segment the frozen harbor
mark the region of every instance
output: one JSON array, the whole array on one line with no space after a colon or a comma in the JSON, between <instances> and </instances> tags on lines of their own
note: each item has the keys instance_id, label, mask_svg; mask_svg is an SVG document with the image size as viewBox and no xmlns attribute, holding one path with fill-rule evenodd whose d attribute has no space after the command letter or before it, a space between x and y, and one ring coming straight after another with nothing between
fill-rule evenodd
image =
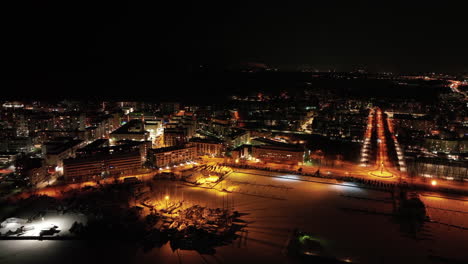
<instances>
[{"instance_id":1,"label":"frozen harbor","mask_svg":"<svg viewBox=\"0 0 468 264\"><path fill-rule=\"evenodd\" d=\"M285 248L292 231L297 227L311 234L322 243L330 255L362 263L441 263L428 256L438 256L457 260L468 261L468 256L465 251L468 240L468 231L435 223L425 223L421 231L414 235L406 233L401 226L391 215L394 209L390 193L357 187L351 184L341 185L333 181L316 180L326 182L302 181L303 177L271 172L246 170L241 173L238 169L218 185L219 189L231 190L231 193L197 187L190 187L179 182L167 181L158 181L154 183L153 198L159 200L161 195L169 195L170 202L185 201L211 207L232 207L243 214L242 219L247 225L239 234L234 243L216 248L214 255L201 255L195 251L180 250L172 251L169 245L145 251L135 245L129 245L124 242L106 241L93 242L79 241L0 241L0 263L59 263L65 261L69 263L89 262L106 260L112 263L297 263L285 255ZM467 227L468 223L466 214L468 202L438 197L422 196L423 201L429 206L428 211L430 217L437 221ZM86 259L86 254L100 252L100 259Z\"/></svg>"}]
</instances>

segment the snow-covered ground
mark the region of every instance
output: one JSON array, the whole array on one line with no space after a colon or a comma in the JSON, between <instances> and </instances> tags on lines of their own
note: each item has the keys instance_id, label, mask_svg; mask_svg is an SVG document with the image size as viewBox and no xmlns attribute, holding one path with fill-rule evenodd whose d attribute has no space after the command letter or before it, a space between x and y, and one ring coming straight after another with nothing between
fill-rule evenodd
<instances>
[{"instance_id":1,"label":"snow-covered ground","mask_svg":"<svg viewBox=\"0 0 468 264\"><path fill-rule=\"evenodd\" d=\"M5 225L4 227L0 228L0 233L4 234L9 231L13 232L22 226L24 226L25 231L23 232L21 236L39 236L42 229L43 230L48 230L56 225L57 232L52 236L66 236L71 235L69 231L75 221L86 224L86 219L85 215L73 213L59 214L55 212L47 212L44 216L29 223L22 224L18 223L10 223Z\"/></svg>"},{"instance_id":2,"label":"snow-covered ground","mask_svg":"<svg viewBox=\"0 0 468 264\"><path fill-rule=\"evenodd\" d=\"M400 230L400 226L389 214L394 210L389 193L360 188L351 184L346 186L322 179L315 179L326 183L300 181L302 177L272 172L256 171L248 170L259 175L236 172L232 174L219 186L226 189L232 186L234 192L229 194L197 187L191 187L171 181L161 181L155 184L158 192L152 198L163 200L165 196L169 196L169 203L183 200L189 203L197 203L204 206L217 207L229 206L246 215L241 217L248 225L237 240L232 244L217 248L214 255L200 255L193 251L172 251L168 245L147 252L122 243L103 244L99 250L103 257L107 254L108 263L217 263L294 263L284 255L284 249L291 231L295 228L299 228L310 233L323 244L329 253L341 258L349 258L360 263L431 263L427 256L431 254L468 261L468 255L465 250L468 243L468 232L443 225L427 223L417 240ZM0 256L0 263L58 263L66 259L73 263L86 259L84 254L93 254L98 251L93 247L85 246L82 241L13 241L18 243L13 246L10 241L0 241ZM467 224L468 215L460 212L465 211L466 203L458 200L439 198L441 202L432 201L433 198L421 197L432 207L439 207L447 210L460 211L456 217L447 213L436 213L441 209L428 209L432 218L437 217L440 222ZM42 258L48 262L39 262Z\"/></svg>"},{"instance_id":3,"label":"snow-covered ground","mask_svg":"<svg viewBox=\"0 0 468 264\"><path fill-rule=\"evenodd\" d=\"M443 197L426 194L420 196L425 204L426 206L427 212L430 218L435 221L458 226L468 228L468 200L458 199L453 199L441 198Z\"/></svg>"}]
</instances>

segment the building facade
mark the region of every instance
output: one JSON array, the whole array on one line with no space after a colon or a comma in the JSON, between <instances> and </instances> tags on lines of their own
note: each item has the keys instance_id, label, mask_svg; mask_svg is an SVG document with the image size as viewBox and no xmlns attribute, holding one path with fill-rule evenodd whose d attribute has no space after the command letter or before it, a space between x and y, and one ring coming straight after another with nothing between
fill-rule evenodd
<instances>
[{"instance_id":1,"label":"building facade","mask_svg":"<svg viewBox=\"0 0 468 264\"><path fill-rule=\"evenodd\" d=\"M107 177L116 177L133 173L142 168L142 159L140 150L136 149L131 151L126 152L108 153L98 154L91 156L64 160L64 174L65 180L72 182L78 182L101 179Z\"/></svg>"},{"instance_id":2,"label":"building facade","mask_svg":"<svg viewBox=\"0 0 468 264\"><path fill-rule=\"evenodd\" d=\"M213 140L198 138L192 138L190 141L190 145L194 146L196 149L196 155L199 156L206 155L217 156L221 156L225 153L225 148L222 142L217 141Z\"/></svg>"},{"instance_id":3,"label":"building facade","mask_svg":"<svg viewBox=\"0 0 468 264\"><path fill-rule=\"evenodd\" d=\"M252 157L256 158L263 162L281 163L286 164L292 165L296 165L303 162L304 150L300 148L289 148L276 146L264 145L259 145L257 146L252 146Z\"/></svg>"},{"instance_id":4,"label":"building facade","mask_svg":"<svg viewBox=\"0 0 468 264\"><path fill-rule=\"evenodd\" d=\"M173 147L169 147L154 149L152 151L152 158L154 162L155 166L161 168L169 166L178 165L181 163L194 160L196 157L196 146L175 146Z\"/></svg>"}]
</instances>

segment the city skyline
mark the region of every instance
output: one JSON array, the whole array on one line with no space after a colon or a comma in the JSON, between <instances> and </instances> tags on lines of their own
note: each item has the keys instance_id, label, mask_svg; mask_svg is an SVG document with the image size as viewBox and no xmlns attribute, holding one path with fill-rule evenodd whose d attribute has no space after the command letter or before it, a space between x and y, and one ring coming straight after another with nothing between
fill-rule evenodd
<instances>
[{"instance_id":1,"label":"city skyline","mask_svg":"<svg viewBox=\"0 0 468 264\"><path fill-rule=\"evenodd\" d=\"M1 16L3 45L0 108L0 264L171 263L235 264L242 263L302 264L390 263L407 264L468 263L468 63L466 9L447 3L372 1L241 1L236 3L217 1L86 1L28 0L24 2L10 1Z\"/></svg>"}]
</instances>

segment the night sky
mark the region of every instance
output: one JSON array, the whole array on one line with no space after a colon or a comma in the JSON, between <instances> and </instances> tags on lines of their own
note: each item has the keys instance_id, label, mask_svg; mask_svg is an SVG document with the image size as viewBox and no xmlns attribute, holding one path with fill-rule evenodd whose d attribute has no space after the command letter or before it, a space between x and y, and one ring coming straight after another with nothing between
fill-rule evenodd
<instances>
[{"instance_id":1,"label":"night sky","mask_svg":"<svg viewBox=\"0 0 468 264\"><path fill-rule=\"evenodd\" d=\"M33 89L31 93L43 92L71 94L79 91L89 93L114 93L117 87L139 87L145 90L162 88L161 81L187 79L202 66L210 70L233 69L246 62L262 63L283 69L295 69L302 64L322 70L334 69L340 72L360 68L372 71L419 72L429 71L444 72L468 71L468 42L466 9L440 1L435 6L426 1L407 1L400 3L377 1L310 1L306 3L295 1L241 1L204 1L164 3L153 1L153 5L145 5L137 1L86 1L14 1L2 9L2 62L4 69L1 79L2 90L16 94L23 94L20 88Z\"/></svg>"}]
</instances>

